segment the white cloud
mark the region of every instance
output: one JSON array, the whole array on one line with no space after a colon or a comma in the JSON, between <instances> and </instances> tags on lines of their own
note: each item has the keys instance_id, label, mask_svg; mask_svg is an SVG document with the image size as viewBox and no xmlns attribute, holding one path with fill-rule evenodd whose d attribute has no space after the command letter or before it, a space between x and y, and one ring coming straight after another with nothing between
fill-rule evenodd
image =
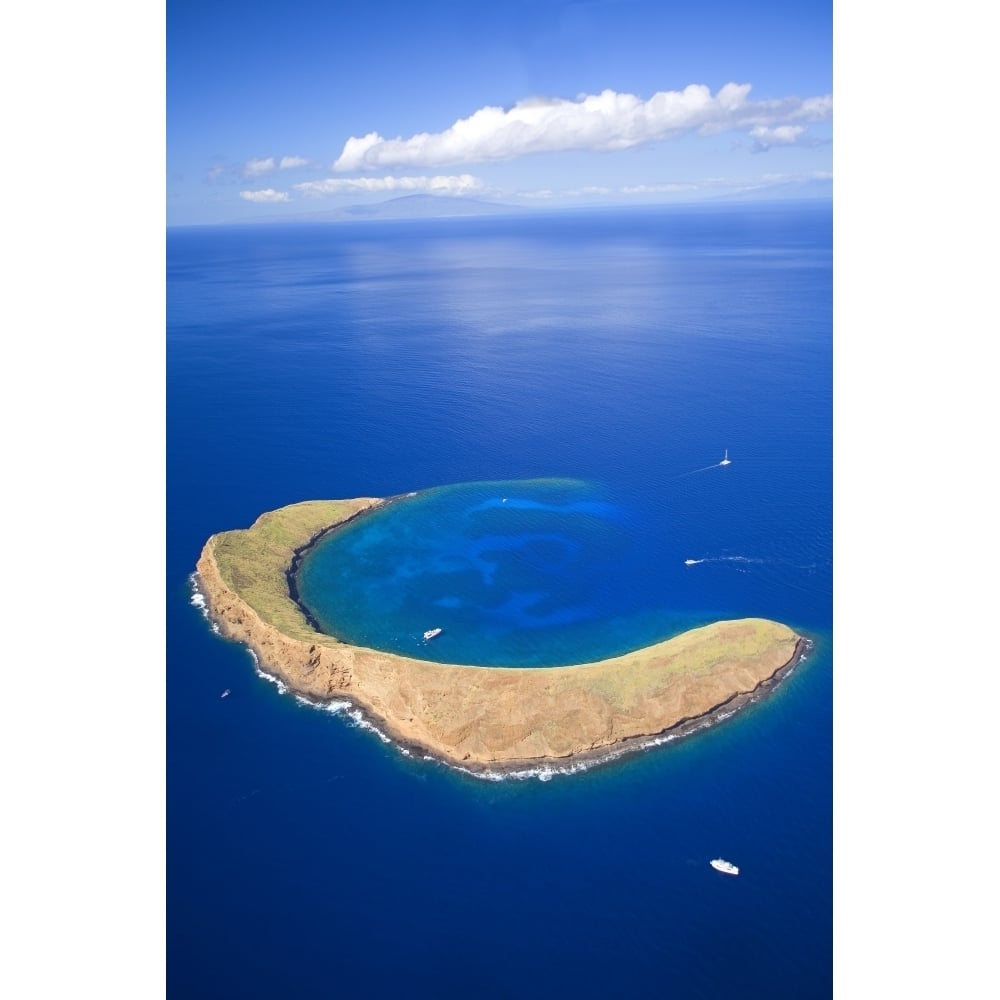
<instances>
[{"instance_id":1,"label":"white cloud","mask_svg":"<svg viewBox=\"0 0 1000 1000\"><path fill-rule=\"evenodd\" d=\"M244 178L250 178L262 176L280 169L294 168L308 165L309 161L303 157L295 156L284 156L277 160L273 157L268 157L249 160L243 165L242 174Z\"/></svg>"},{"instance_id":2,"label":"white cloud","mask_svg":"<svg viewBox=\"0 0 1000 1000\"><path fill-rule=\"evenodd\" d=\"M774 144L793 144L804 131L804 127L800 126L786 125L773 128L765 126L757 126L751 129L751 134L754 138Z\"/></svg>"},{"instance_id":3,"label":"white cloud","mask_svg":"<svg viewBox=\"0 0 1000 1000\"><path fill-rule=\"evenodd\" d=\"M459 195L484 190L484 183L478 178L468 174L427 177L422 176L341 178L331 178L321 181L305 182L294 185L297 190L310 197L356 192L424 191Z\"/></svg>"},{"instance_id":4,"label":"white cloud","mask_svg":"<svg viewBox=\"0 0 1000 1000\"><path fill-rule=\"evenodd\" d=\"M658 194L672 194L699 189L698 185L693 183L665 182L664 183L642 184L625 186L620 189L622 194L631 195Z\"/></svg>"},{"instance_id":5,"label":"white cloud","mask_svg":"<svg viewBox=\"0 0 1000 1000\"><path fill-rule=\"evenodd\" d=\"M420 133L407 138L385 139L376 132L348 139L333 168L338 171L368 170L404 166L422 168L462 162L504 160L531 153L577 150L612 151L635 147L695 132L706 136L737 129L760 127L775 129L796 123L826 120L833 113L830 95L803 100L795 97L756 102L748 100L750 84L727 83L713 96L707 86L691 84L682 91L660 91L644 102L634 95L607 90L598 95L585 95L573 101L556 98L534 98L518 102L511 110L487 106L439 133Z\"/></svg>"},{"instance_id":6,"label":"white cloud","mask_svg":"<svg viewBox=\"0 0 1000 1000\"><path fill-rule=\"evenodd\" d=\"M256 191L245 190L240 192L240 197L248 201L259 203L267 203L286 202L290 201L290 197L288 193L274 190L270 188Z\"/></svg>"},{"instance_id":7,"label":"white cloud","mask_svg":"<svg viewBox=\"0 0 1000 1000\"><path fill-rule=\"evenodd\" d=\"M700 184L706 191L714 189L726 189L734 193L741 193L779 187L795 188L804 186L816 181L832 181L832 172L820 170L793 174L779 173L765 173L756 178L710 178Z\"/></svg>"},{"instance_id":8,"label":"white cloud","mask_svg":"<svg viewBox=\"0 0 1000 1000\"><path fill-rule=\"evenodd\" d=\"M251 177L260 176L276 169L276 164L273 157L269 157L265 159L250 160L244 166L243 174L247 177Z\"/></svg>"},{"instance_id":9,"label":"white cloud","mask_svg":"<svg viewBox=\"0 0 1000 1000\"><path fill-rule=\"evenodd\" d=\"M813 145L815 140L805 135L805 127L797 125L785 125L774 127L759 125L751 129L750 133L754 140L753 152L763 152L775 146Z\"/></svg>"},{"instance_id":10,"label":"white cloud","mask_svg":"<svg viewBox=\"0 0 1000 1000\"><path fill-rule=\"evenodd\" d=\"M812 181L832 181L832 173L825 170L799 174L767 173L755 178L739 177L707 177L694 181L679 181L630 184L616 187L591 186L559 190L545 189L517 192L515 198L527 200L552 200L596 197L610 197L617 201L626 200L637 197L664 195L681 196L695 194L707 195L737 191L751 191L778 186L800 186Z\"/></svg>"}]
</instances>

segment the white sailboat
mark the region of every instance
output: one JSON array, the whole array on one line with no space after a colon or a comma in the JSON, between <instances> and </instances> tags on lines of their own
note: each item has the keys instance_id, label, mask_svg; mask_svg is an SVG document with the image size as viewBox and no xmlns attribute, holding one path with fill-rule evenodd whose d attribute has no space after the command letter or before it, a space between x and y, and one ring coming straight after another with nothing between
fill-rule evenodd
<instances>
[{"instance_id":1,"label":"white sailboat","mask_svg":"<svg viewBox=\"0 0 1000 1000\"><path fill-rule=\"evenodd\" d=\"M721 466L726 466L732 463L728 458L728 448L725 451L724 459L718 464Z\"/></svg>"}]
</instances>

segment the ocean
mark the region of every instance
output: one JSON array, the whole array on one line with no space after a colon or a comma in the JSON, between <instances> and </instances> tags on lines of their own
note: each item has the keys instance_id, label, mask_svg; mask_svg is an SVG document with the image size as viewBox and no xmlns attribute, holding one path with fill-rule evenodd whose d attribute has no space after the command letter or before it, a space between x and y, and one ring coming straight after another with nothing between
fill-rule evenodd
<instances>
[{"instance_id":1,"label":"ocean","mask_svg":"<svg viewBox=\"0 0 1000 1000\"><path fill-rule=\"evenodd\" d=\"M503 998L628 996L813 998L832 994L832 214L829 202L668 207L500 217L168 229L167 238L167 972L170 997L353 997ZM351 641L447 662L544 667L611 656L713 620L759 615L786 623L814 640L813 653L768 697L711 730L574 774L551 770L491 781L402 753L344 708L306 705L261 674L247 649L218 637L198 606L191 579L202 545L213 532L247 527L263 512L306 499L399 496L417 493L335 535L302 566L303 598L321 622ZM707 862L722 855L741 867L736 879L714 871ZM429 627L445 630L432 644L419 641Z\"/></svg>"}]
</instances>

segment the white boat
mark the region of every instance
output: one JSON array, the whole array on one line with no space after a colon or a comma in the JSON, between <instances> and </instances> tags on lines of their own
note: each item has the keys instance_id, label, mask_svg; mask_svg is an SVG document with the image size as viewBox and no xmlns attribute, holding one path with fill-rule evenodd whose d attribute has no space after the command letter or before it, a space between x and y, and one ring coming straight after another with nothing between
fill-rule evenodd
<instances>
[{"instance_id":1,"label":"white boat","mask_svg":"<svg viewBox=\"0 0 1000 1000\"><path fill-rule=\"evenodd\" d=\"M739 875L739 868L732 863L721 858L717 858L710 861L711 866L718 871L732 875Z\"/></svg>"},{"instance_id":2,"label":"white boat","mask_svg":"<svg viewBox=\"0 0 1000 1000\"><path fill-rule=\"evenodd\" d=\"M728 448L725 451L724 459L720 462L720 466L726 466L732 462L728 458Z\"/></svg>"},{"instance_id":3,"label":"white boat","mask_svg":"<svg viewBox=\"0 0 1000 1000\"><path fill-rule=\"evenodd\" d=\"M231 690L227 688L221 693L220 698L224 698L230 695L231 691Z\"/></svg>"},{"instance_id":4,"label":"white boat","mask_svg":"<svg viewBox=\"0 0 1000 1000\"><path fill-rule=\"evenodd\" d=\"M437 636L442 633L443 629L439 628L434 628L423 633L424 640L429 641Z\"/></svg>"}]
</instances>

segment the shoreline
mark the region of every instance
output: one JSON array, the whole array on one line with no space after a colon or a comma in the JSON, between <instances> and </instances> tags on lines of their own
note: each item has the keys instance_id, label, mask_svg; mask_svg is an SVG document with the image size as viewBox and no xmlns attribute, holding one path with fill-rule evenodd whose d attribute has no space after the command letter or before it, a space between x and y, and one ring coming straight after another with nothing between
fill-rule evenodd
<instances>
[{"instance_id":1,"label":"shoreline","mask_svg":"<svg viewBox=\"0 0 1000 1000\"><path fill-rule=\"evenodd\" d=\"M342 700L365 723L407 755L423 755L481 778L584 769L712 727L766 696L808 655L814 643L781 624L763 619L743 619L704 626L641 649L596 662L544 668L498 667L438 663L352 645L321 631L299 599L293 578L308 551L333 530L413 493L384 499L368 498L340 501L307 501L261 515L251 528L215 534L206 541L193 578L207 617L220 635L249 647L260 670L318 709Z\"/></svg>"},{"instance_id":2,"label":"shoreline","mask_svg":"<svg viewBox=\"0 0 1000 1000\"><path fill-rule=\"evenodd\" d=\"M416 492L394 496L379 500L367 508L360 510L341 521L328 525L311 537L302 545L293 550L293 557L285 573L286 583L290 598L300 610L304 618L316 632L328 635L332 638L338 637L323 632L323 628L303 602L298 590L297 577L302 561L322 540L356 520L374 512L385 508L397 501L417 495ZM338 643L345 640L337 639Z\"/></svg>"},{"instance_id":3,"label":"shoreline","mask_svg":"<svg viewBox=\"0 0 1000 1000\"><path fill-rule=\"evenodd\" d=\"M345 694L328 702L315 702L300 694L292 693L308 706L321 711L338 702L345 705L345 712L359 726L372 730L380 739L408 757L422 757L481 780L525 779L535 777L545 780L544 773L575 773L609 765L620 759L675 741L721 724L751 705L761 702L780 685L811 652L815 647L813 640L802 637L796 647L796 654L790 661L750 692L736 694L732 698L701 715L680 721L660 732L630 737L610 746L569 755L563 758L534 758L477 764L469 762L456 763L443 756L431 753L423 746L386 732L364 708ZM257 668L260 675L269 677L289 690L279 679L265 673L257 661Z\"/></svg>"}]
</instances>

